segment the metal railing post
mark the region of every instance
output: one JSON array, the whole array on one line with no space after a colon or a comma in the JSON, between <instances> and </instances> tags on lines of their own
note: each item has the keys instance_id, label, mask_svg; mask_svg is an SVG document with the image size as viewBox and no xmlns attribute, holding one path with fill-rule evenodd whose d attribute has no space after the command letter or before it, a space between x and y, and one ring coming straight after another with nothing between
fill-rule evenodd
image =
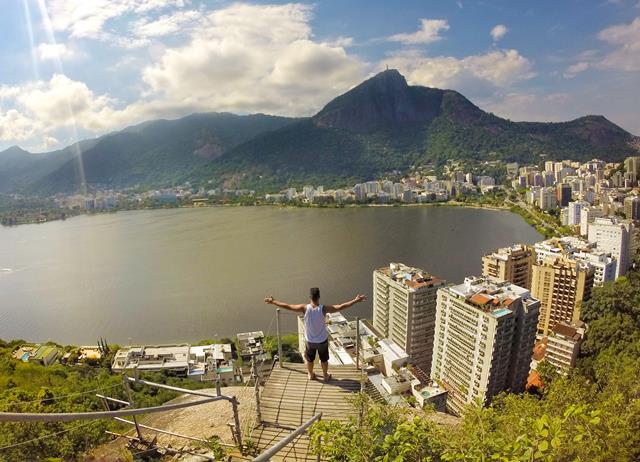
<instances>
[{"instance_id":1,"label":"metal railing post","mask_svg":"<svg viewBox=\"0 0 640 462\"><path fill-rule=\"evenodd\" d=\"M356 367L359 371L360 367L360 322L359 317L355 317L356 323L356 343L355 347L356 351Z\"/></svg>"},{"instance_id":2,"label":"metal railing post","mask_svg":"<svg viewBox=\"0 0 640 462\"><path fill-rule=\"evenodd\" d=\"M283 358L282 349L282 344L280 326L280 308L276 308L276 329L277 333L278 349L278 358L279 364L281 367L282 363L282 356Z\"/></svg>"},{"instance_id":3,"label":"metal railing post","mask_svg":"<svg viewBox=\"0 0 640 462\"><path fill-rule=\"evenodd\" d=\"M257 369L257 365L255 361L255 356L252 356L251 364L252 370L252 377L254 381L254 395L256 406L256 413L258 424L262 424L261 408L259 387L259 383Z\"/></svg>"},{"instance_id":4,"label":"metal railing post","mask_svg":"<svg viewBox=\"0 0 640 462\"><path fill-rule=\"evenodd\" d=\"M128 401L132 407L134 404L133 395L130 386L128 376L127 378L126 373L123 377L123 383L125 391L127 395ZM143 439L139 425L136 417L132 416L136 431L138 437L141 442Z\"/></svg>"},{"instance_id":5,"label":"metal railing post","mask_svg":"<svg viewBox=\"0 0 640 462\"><path fill-rule=\"evenodd\" d=\"M239 449L242 450L242 439L240 423L238 407L238 401L236 397L233 397L231 401L234 417L234 422L236 435L236 439Z\"/></svg>"}]
</instances>

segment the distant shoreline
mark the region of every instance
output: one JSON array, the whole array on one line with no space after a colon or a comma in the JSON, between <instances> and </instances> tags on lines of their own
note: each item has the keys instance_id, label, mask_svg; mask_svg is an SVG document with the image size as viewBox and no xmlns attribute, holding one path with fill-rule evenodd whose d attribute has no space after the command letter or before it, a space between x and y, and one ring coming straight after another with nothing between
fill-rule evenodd
<instances>
[{"instance_id":1,"label":"distant shoreline","mask_svg":"<svg viewBox=\"0 0 640 462\"><path fill-rule=\"evenodd\" d=\"M91 216L95 215L112 214L120 212L129 212L147 210L195 209L200 208L207 208L248 207L266 207L285 208L308 209L335 209L358 208L383 208L406 207L461 207L475 209L484 209L500 211L508 211L522 216L522 215L512 211L510 207L506 206L487 205L471 203L466 203L454 201L445 201L445 202L411 203L378 204L374 203L370 204L331 204L327 205L305 204L289 204L267 203L246 204L234 203L227 204L185 205L148 207L117 209L94 211L81 211L80 212L44 220L40 217L34 217L33 219L13 224L2 224L3 227L10 228L26 225L41 224L58 221L65 221L72 218L85 215Z\"/></svg>"}]
</instances>

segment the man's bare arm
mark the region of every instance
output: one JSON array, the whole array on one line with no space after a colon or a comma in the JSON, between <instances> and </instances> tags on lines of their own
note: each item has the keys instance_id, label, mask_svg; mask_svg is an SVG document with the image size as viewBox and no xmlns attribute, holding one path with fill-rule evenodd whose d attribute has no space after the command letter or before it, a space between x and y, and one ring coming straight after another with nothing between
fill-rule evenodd
<instances>
[{"instance_id":1,"label":"man's bare arm","mask_svg":"<svg viewBox=\"0 0 640 462\"><path fill-rule=\"evenodd\" d=\"M265 303L274 305L291 311L298 312L304 312L305 304L290 304L280 301L274 299L273 296L271 296L264 299Z\"/></svg>"},{"instance_id":2,"label":"man's bare arm","mask_svg":"<svg viewBox=\"0 0 640 462\"><path fill-rule=\"evenodd\" d=\"M355 298L349 301L336 305L325 305L324 310L325 314L328 313L333 313L341 311L367 299L363 294L358 294Z\"/></svg>"}]
</instances>

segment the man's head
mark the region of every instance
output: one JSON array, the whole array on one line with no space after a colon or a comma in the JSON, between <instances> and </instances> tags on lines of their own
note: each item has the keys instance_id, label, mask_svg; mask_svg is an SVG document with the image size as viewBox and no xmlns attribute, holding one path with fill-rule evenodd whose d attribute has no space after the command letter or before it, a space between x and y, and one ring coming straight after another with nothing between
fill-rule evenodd
<instances>
[{"instance_id":1,"label":"man's head","mask_svg":"<svg viewBox=\"0 0 640 462\"><path fill-rule=\"evenodd\" d=\"M319 288L315 287L314 287L310 289L310 298L314 303L318 303L320 298L320 292Z\"/></svg>"}]
</instances>

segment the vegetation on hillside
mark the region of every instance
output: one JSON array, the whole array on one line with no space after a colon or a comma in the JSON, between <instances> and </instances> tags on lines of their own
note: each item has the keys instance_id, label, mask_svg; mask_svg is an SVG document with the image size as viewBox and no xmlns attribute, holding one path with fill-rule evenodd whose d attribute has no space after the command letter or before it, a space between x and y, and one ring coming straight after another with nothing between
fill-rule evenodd
<instances>
[{"instance_id":1,"label":"vegetation on hillside","mask_svg":"<svg viewBox=\"0 0 640 462\"><path fill-rule=\"evenodd\" d=\"M45 367L37 363L18 361L11 356L12 351L25 342L20 340L5 342L0 340L0 412L31 412L35 413L70 412L87 412L104 410L102 404L95 394L99 393L119 399L128 400L122 381L121 375L112 373L109 368L115 348L97 364L73 364L65 365L58 363ZM104 430L121 431L127 427L111 420L38 423L10 423L0 422L0 462L48 460L80 460L83 453L89 448L111 439ZM158 405L176 397L177 393L150 387L131 385L136 408ZM142 375L147 380L188 388L207 388L212 386L210 382L201 383L157 373L147 373ZM72 351L75 347L58 347L65 351Z\"/></svg>"}]
</instances>

